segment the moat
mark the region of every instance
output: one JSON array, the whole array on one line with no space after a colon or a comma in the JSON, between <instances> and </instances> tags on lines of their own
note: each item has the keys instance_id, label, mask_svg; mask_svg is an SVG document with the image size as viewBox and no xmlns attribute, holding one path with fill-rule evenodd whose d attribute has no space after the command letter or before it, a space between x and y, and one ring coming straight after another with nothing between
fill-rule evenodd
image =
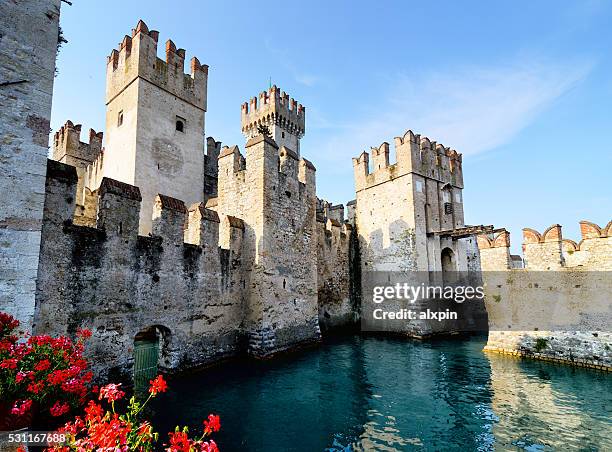
<instances>
[{"instance_id":1,"label":"moat","mask_svg":"<svg viewBox=\"0 0 612 452\"><path fill-rule=\"evenodd\" d=\"M171 381L171 390L158 400L154 422L162 432L173 430L176 422L189 425L192 431L199 431L201 419L211 412L220 414L223 428L216 438L223 451L258 451L445 450L469 451L504 450L546 451L551 450L612 450L612 378L606 373L482 353L486 338L421 342L376 338L347 337L326 342L322 347L264 362L234 362Z\"/></svg>"}]
</instances>

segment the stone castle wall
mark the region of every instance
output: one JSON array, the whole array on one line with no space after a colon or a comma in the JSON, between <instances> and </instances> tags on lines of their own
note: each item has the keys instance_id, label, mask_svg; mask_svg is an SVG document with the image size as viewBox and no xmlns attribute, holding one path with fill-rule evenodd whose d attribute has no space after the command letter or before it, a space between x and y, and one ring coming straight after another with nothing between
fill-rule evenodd
<instances>
[{"instance_id":1,"label":"stone castle wall","mask_svg":"<svg viewBox=\"0 0 612 452\"><path fill-rule=\"evenodd\" d=\"M220 222L218 215L199 204L192 206L188 212L182 201L159 195L153 208L152 236L138 236L138 229L141 198L139 188L104 178L98 193L97 223L95 227L77 226L72 223L77 177L75 168L49 160L34 331L39 334L74 334L77 328L90 328L94 333L88 351L98 377L128 379L132 376L134 338L140 333L154 329L161 335L162 346L159 365L163 369L174 371L198 366L223 356L236 354L241 348L244 305L241 257L243 231L240 222ZM220 228L230 238L225 249L218 246Z\"/></svg>"},{"instance_id":2,"label":"stone castle wall","mask_svg":"<svg viewBox=\"0 0 612 452\"><path fill-rule=\"evenodd\" d=\"M523 230L523 244L525 268L513 268L510 258L510 235L505 230L493 236L478 236L478 242L482 263L490 330L486 350L604 369L612 370L612 335L609 330L612 319L612 310L609 298L612 288L611 270L612 242L610 222L604 229L590 222L581 221L582 240L579 244L563 238L560 225L553 225L543 233L527 228Z\"/></svg>"},{"instance_id":3,"label":"stone castle wall","mask_svg":"<svg viewBox=\"0 0 612 452\"><path fill-rule=\"evenodd\" d=\"M306 342L319 340L320 336L317 302L317 238L315 226L316 197L315 192L315 170L311 163L304 159L299 159L294 152L284 147L279 150L275 141L263 134L247 141L245 158L236 146L223 148L219 158L218 196L216 210L222 215L230 215L242 218L245 224L245 236L244 265L247 275L248 294L246 322L249 333L249 350L253 355L264 356Z\"/></svg>"},{"instance_id":4,"label":"stone castle wall","mask_svg":"<svg viewBox=\"0 0 612 452\"><path fill-rule=\"evenodd\" d=\"M359 320L359 310L352 292L353 277L351 257L352 252L351 247L352 226L348 223L344 223L343 210L343 205L332 206L327 202L319 200L319 208L317 212L317 279L319 322L322 332L355 327Z\"/></svg>"},{"instance_id":5,"label":"stone castle wall","mask_svg":"<svg viewBox=\"0 0 612 452\"><path fill-rule=\"evenodd\" d=\"M0 2L0 131L0 311L6 312L18 318L26 331L31 329L35 306L35 295L43 215L45 178L48 144L49 125L57 49L60 42L59 28L60 0L22 0Z\"/></svg>"}]
</instances>

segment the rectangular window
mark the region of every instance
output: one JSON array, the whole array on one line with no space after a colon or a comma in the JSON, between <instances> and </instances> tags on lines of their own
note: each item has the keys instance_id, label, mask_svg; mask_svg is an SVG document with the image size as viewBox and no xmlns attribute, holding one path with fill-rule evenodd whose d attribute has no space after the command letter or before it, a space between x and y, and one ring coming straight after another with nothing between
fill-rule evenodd
<instances>
[{"instance_id":1,"label":"rectangular window","mask_svg":"<svg viewBox=\"0 0 612 452\"><path fill-rule=\"evenodd\" d=\"M118 114L117 125L118 127L122 125L123 123L123 112L121 109Z\"/></svg>"},{"instance_id":2,"label":"rectangular window","mask_svg":"<svg viewBox=\"0 0 612 452\"><path fill-rule=\"evenodd\" d=\"M452 203L448 202L445 202L444 205L444 212L447 216L448 215L453 213L453 207Z\"/></svg>"},{"instance_id":3,"label":"rectangular window","mask_svg":"<svg viewBox=\"0 0 612 452\"><path fill-rule=\"evenodd\" d=\"M455 196L455 202L460 203L461 203L461 195L460 193L456 193Z\"/></svg>"},{"instance_id":4,"label":"rectangular window","mask_svg":"<svg viewBox=\"0 0 612 452\"><path fill-rule=\"evenodd\" d=\"M416 181L415 183L417 193L418 192L423 192L423 185L421 181Z\"/></svg>"}]
</instances>

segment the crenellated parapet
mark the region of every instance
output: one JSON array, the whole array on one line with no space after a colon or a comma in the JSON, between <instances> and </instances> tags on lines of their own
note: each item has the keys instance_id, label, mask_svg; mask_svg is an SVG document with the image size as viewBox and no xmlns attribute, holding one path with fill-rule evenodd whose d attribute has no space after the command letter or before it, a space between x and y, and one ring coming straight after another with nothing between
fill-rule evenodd
<instances>
[{"instance_id":1,"label":"crenellated parapet","mask_svg":"<svg viewBox=\"0 0 612 452\"><path fill-rule=\"evenodd\" d=\"M89 182L89 176L92 166L97 168L104 152L102 145L103 141L103 132L97 132L93 129L89 128L89 142L84 142L80 139L82 127L79 123L75 125L72 121L68 120L54 135L53 140L53 150L52 154L54 160L76 167L78 179L78 183L76 195L77 213L82 213L87 202Z\"/></svg>"},{"instance_id":2,"label":"crenellated parapet","mask_svg":"<svg viewBox=\"0 0 612 452\"><path fill-rule=\"evenodd\" d=\"M462 164L462 155L450 148L408 130L402 137L395 137L395 144L396 163L390 164L390 143L384 142L378 147L371 148L370 153L365 151L359 156L353 159L355 178L355 183L357 191L412 173L462 189L463 185Z\"/></svg>"},{"instance_id":3,"label":"crenellated parapet","mask_svg":"<svg viewBox=\"0 0 612 452\"><path fill-rule=\"evenodd\" d=\"M135 79L139 77L165 90L191 104L205 111L207 107L207 90L208 66L201 64L197 57L193 57L190 61L188 73L184 73L186 53L184 49L177 48L172 40L168 40L165 45L165 59L157 58L159 32L149 29L141 19L129 35L126 35L117 48L113 49L107 60L107 83L106 100L107 104Z\"/></svg>"},{"instance_id":4,"label":"crenellated parapet","mask_svg":"<svg viewBox=\"0 0 612 452\"><path fill-rule=\"evenodd\" d=\"M241 118L242 132L247 138L251 138L257 134L257 126L264 125L270 126L275 125L288 132L301 138L305 132L305 107L274 85L267 91L263 91L257 96L242 104L241 113Z\"/></svg>"},{"instance_id":5,"label":"crenellated parapet","mask_svg":"<svg viewBox=\"0 0 612 452\"><path fill-rule=\"evenodd\" d=\"M81 142L80 137L82 128L81 124L75 124L69 120L54 134L53 143L53 159L68 164L78 166L86 166L95 160L102 150L103 132L97 132L93 129L89 129L88 142Z\"/></svg>"},{"instance_id":6,"label":"crenellated parapet","mask_svg":"<svg viewBox=\"0 0 612 452\"><path fill-rule=\"evenodd\" d=\"M512 268L512 259L510 253L510 233L504 229L498 232L490 234L480 234L476 236L478 249L480 254L481 268L484 271L495 271L506 270Z\"/></svg>"},{"instance_id":7,"label":"crenellated parapet","mask_svg":"<svg viewBox=\"0 0 612 452\"><path fill-rule=\"evenodd\" d=\"M246 158L241 152L237 145L221 147L218 160L219 170L219 186L234 187L229 190L240 190L239 185L244 184L251 178L257 178L259 174L266 179L266 183L279 187L274 190L290 198L293 194L282 193L282 187L289 188L293 186L298 189L298 195L295 199L302 199L301 193L305 190L315 191L315 174L316 170L313 164L305 158L301 158L292 150L284 146L279 147L277 143L270 137L261 134L247 141L246 148Z\"/></svg>"},{"instance_id":8,"label":"crenellated parapet","mask_svg":"<svg viewBox=\"0 0 612 452\"><path fill-rule=\"evenodd\" d=\"M317 221L326 221L328 218L336 221L341 224L345 222L344 215L344 205L342 204L334 205L326 200L317 198Z\"/></svg>"},{"instance_id":9,"label":"crenellated parapet","mask_svg":"<svg viewBox=\"0 0 612 452\"><path fill-rule=\"evenodd\" d=\"M572 269L591 271L607 270L612 269L612 221L603 228L589 221L580 221L582 240L578 242L563 237L561 224L553 224L541 233L533 228L524 228L522 246L524 261L524 268L528 270L549 270ZM481 234L477 238L483 270L501 270L522 267L514 262L520 260L520 256L513 256L509 255L510 239L510 233L504 229L499 233L491 235Z\"/></svg>"},{"instance_id":10,"label":"crenellated parapet","mask_svg":"<svg viewBox=\"0 0 612 452\"><path fill-rule=\"evenodd\" d=\"M285 147L300 156L300 139L305 135L305 108L286 93L273 86L267 91L261 92L258 97L251 98L250 102L243 103L241 107L241 120L242 132L247 140L251 139L259 135L261 127L266 127L272 139L281 147Z\"/></svg>"}]
</instances>

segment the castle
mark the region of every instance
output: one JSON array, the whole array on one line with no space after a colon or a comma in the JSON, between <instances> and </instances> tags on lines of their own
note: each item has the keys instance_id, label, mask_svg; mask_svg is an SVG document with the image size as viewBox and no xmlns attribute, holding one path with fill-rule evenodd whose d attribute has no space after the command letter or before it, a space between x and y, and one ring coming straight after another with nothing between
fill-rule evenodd
<instances>
[{"instance_id":1,"label":"castle","mask_svg":"<svg viewBox=\"0 0 612 452\"><path fill-rule=\"evenodd\" d=\"M463 225L461 154L409 132L396 140L397 164L389 165L389 144L371 150L375 167L369 173L367 152L354 161L357 198L348 205L348 220L344 219L344 205L334 206L316 196L316 168L302 156L300 141L306 130L306 108L274 86L241 106L241 128L246 140L244 151L204 136L208 67L192 57L189 74L184 73L185 51L167 40L165 61L157 57L158 33L141 21L107 58L106 133L89 130L88 143L81 141L81 125L68 121L53 136L53 159L48 162L34 331L55 334L69 334L86 325L94 331L96 361L103 376L126 379L134 362L132 351L140 339L158 341L160 349L159 366L168 370L185 369L245 351L258 358L320 340L323 332L358 324L361 276L372 270L466 271L477 264L473 231ZM426 325L405 333L424 335L439 332ZM409 239L408 255L399 256L397 241Z\"/></svg>"},{"instance_id":2,"label":"castle","mask_svg":"<svg viewBox=\"0 0 612 452\"><path fill-rule=\"evenodd\" d=\"M5 287L0 309L15 314L26 327L40 334L73 334L82 326L94 331L89 352L98 379L130 380L137 369L143 347L153 347L156 367L168 372L194 368L222 358L246 353L258 359L320 341L323 334L340 329L357 327L367 306L361 302L375 277L383 276L387 285L396 281L451 285L460 277L479 280L483 268L511 272L513 266L504 230L464 224L462 156L454 150L408 131L395 139L396 163L390 161L390 145L386 142L353 159L356 198L344 207L316 198L316 170L299 145L306 130L306 108L274 86L241 105L241 129L246 141L243 149L226 145L204 134L209 68L193 56L185 73L186 51L167 40L164 59L157 57L159 33L140 21L107 58L105 132L89 131L88 142L81 141L81 125L68 120L53 136L52 155L36 178L15 178L35 188L36 200L28 218L14 220L5 213L0 218L0 243L12 243L2 254L12 266L0 271ZM460 305L462 322L423 322L406 325L375 325L374 330L417 337L480 330L483 321L504 318L488 300L485 304ZM562 267L571 262L591 266L598 262L598 246L551 242L552 232L537 237L526 251L527 264ZM47 123L19 116L18 120L30 125L41 165L43 139L37 131ZM25 257L31 256L30 270L18 280L12 277ZM491 349L502 343L490 337ZM52 49L36 49L48 57ZM609 237L609 226L598 234ZM40 81L48 89L49 76ZM14 117L7 109L0 116Z\"/></svg>"}]
</instances>

